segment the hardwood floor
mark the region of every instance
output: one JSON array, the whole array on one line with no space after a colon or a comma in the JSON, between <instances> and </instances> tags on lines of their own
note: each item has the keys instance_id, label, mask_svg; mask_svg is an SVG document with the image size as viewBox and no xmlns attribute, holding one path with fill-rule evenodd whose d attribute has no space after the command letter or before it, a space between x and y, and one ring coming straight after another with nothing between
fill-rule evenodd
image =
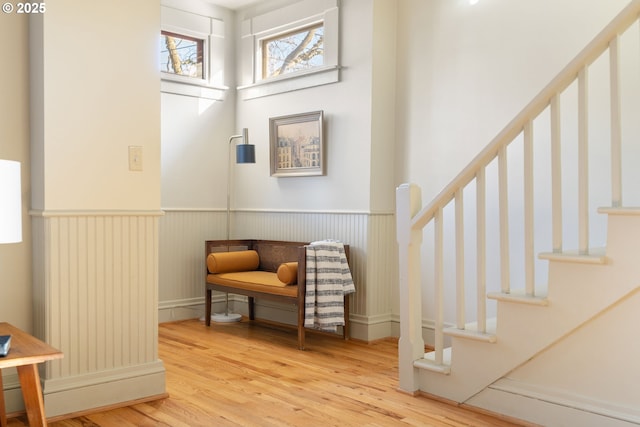
<instances>
[{"instance_id":1,"label":"hardwood floor","mask_svg":"<svg viewBox=\"0 0 640 427\"><path fill-rule=\"evenodd\" d=\"M50 427L163 426L405 426L471 426L502 427L522 425L421 397L414 397L397 391L397 344L395 340L386 340L370 344L354 341L347 341L317 333L308 333L306 351L297 350L295 331L263 323L214 324L210 329L197 319L159 325L159 353L165 364L168 398L71 418L50 423ZM26 416L9 419L9 427L27 426Z\"/></svg>"}]
</instances>

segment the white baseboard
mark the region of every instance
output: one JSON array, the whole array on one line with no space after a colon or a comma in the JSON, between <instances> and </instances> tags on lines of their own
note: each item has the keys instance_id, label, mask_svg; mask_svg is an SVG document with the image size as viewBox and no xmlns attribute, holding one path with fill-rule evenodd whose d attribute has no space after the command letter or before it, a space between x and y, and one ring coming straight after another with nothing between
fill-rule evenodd
<instances>
[{"instance_id":1,"label":"white baseboard","mask_svg":"<svg viewBox=\"0 0 640 427\"><path fill-rule=\"evenodd\" d=\"M3 375L3 381L6 411L8 413L24 411L24 404L18 376L14 369L14 373ZM8 368L6 371L10 371Z\"/></svg>"},{"instance_id":2,"label":"white baseboard","mask_svg":"<svg viewBox=\"0 0 640 427\"><path fill-rule=\"evenodd\" d=\"M201 317L204 313L204 297L194 298L177 300L161 301L158 306L158 322L161 323L184 320Z\"/></svg>"},{"instance_id":3,"label":"white baseboard","mask_svg":"<svg viewBox=\"0 0 640 427\"><path fill-rule=\"evenodd\" d=\"M392 333L392 322L391 315L387 314L374 316L365 316L353 314L350 317L350 334L351 338L368 342L386 338L393 336Z\"/></svg>"},{"instance_id":4,"label":"white baseboard","mask_svg":"<svg viewBox=\"0 0 640 427\"><path fill-rule=\"evenodd\" d=\"M47 418L69 414L80 411L85 411L90 408L98 408L165 394L165 370L162 361L158 360L152 363L76 376L57 379L43 380L43 393Z\"/></svg>"},{"instance_id":5,"label":"white baseboard","mask_svg":"<svg viewBox=\"0 0 640 427\"><path fill-rule=\"evenodd\" d=\"M158 306L158 322L161 323L177 321L203 317L205 312L204 299L204 297L191 298L176 300L161 301ZM224 294L216 295L212 298L212 313L224 312L226 303ZM240 301L241 296L231 295L229 297L230 308L234 308L235 301Z\"/></svg>"},{"instance_id":6,"label":"white baseboard","mask_svg":"<svg viewBox=\"0 0 640 427\"><path fill-rule=\"evenodd\" d=\"M391 314L387 314L375 316L365 316L352 314L350 318L351 324L351 338L369 342L393 336L394 323ZM179 300L165 301L159 303L159 313L158 317L160 323L204 317L204 297ZM283 304L267 300L256 300L255 307L257 318L296 326L297 318L297 312L295 306L288 304ZM239 295L228 295L232 312L248 316L247 298ZM226 301L222 295L216 295L212 301L212 312L216 313L224 311Z\"/></svg>"},{"instance_id":7,"label":"white baseboard","mask_svg":"<svg viewBox=\"0 0 640 427\"><path fill-rule=\"evenodd\" d=\"M350 336L351 338L368 342L390 337L392 328L390 315L372 316L364 316L353 314L350 317ZM291 325L296 325L297 319L297 312L295 306L277 303L272 301L264 300L266 301L256 301L256 317L259 319L264 319ZM236 313L246 314L246 305L239 300L235 300L233 306Z\"/></svg>"},{"instance_id":8,"label":"white baseboard","mask_svg":"<svg viewBox=\"0 0 640 427\"><path fill-rule=\"evenodd\" d=\"M526 384L506 379L501 379L469 400L466 404L548 427L562 426L601 427L627 427L640 425L640 411L636 408L626 408L607 402L601 402L574 394L530 384Z\"/></svg>"},{"instance_id":9,"label":"white baseboard","mask_svg":"<svg viewBox=\"0 0 640 427\"><path fill-rule=\"evenodd\" d=\"M351 337L359 340L368 342L386 338L400 336L400 316L392 314L387 314L372 316L366 316L351 314ZM161 301L158 306L158 319L160 323L199 318L204 317L204 297L167 301ZM256 300L256 318L269 320L290 325L295 325L297 320L295 306L264 300ZM240 295L229 295L229 303L233 312L248 316L247 298ZM422 325L422 333L425 344L433 346L434 321L426 318ZM213 313L222 313L225 308L225 297L221 294L213 297L211 309ZM446 337L445 341L448 346L450 338Z\"/></svg>"}]
</instances>

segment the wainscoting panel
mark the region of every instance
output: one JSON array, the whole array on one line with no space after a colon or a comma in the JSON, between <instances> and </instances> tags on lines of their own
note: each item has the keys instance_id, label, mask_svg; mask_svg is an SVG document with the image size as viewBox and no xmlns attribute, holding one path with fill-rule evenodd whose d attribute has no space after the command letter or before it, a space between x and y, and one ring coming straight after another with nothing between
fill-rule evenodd
<instances>
[{"instance_id":1,"label":"wainscoting panel","mask_svg":"<svg viewBox=\"0 0 640 427\"><path fill-rule=\"evenodd\" d=\"M366 296L367 313L371 316L369 323L380 325L376 328L369 327L369 340L377 339L381 337L395 336L393 329L393 314L399 314L398 309L398 247L396 237L396 224L394 215L370 215L369 220L369 226L367 252L367 271L366 277L370 279L366 283L376 283L372 287L375 292L369 292Z\"/></svg>"},{"instance_id":2,"label":"wainscoting panel","mask_svg":"<svg viewBox=\"0 0 640 427\"><path fill-rule=\"evenodd\" d=\"M367 314L367 309L365 295L374 290L369 288L366 275L366 265L369 260L367 254L368 229L369 215L362 213L327 213L244 211L234 213L232 229L238 238L249 238L300 241L308 242L326 239L335 239L350 245L350 265L357 290L351 301L351 314Z\"/></svg>"},{"instance_id":3,"label":"wainscoting panel","mask_svg":"<svg viewBox=\"0 0 640 427\"><path fill-rule=\"evenodd\" d=\"M391 329L394 288L397 284L397 245L395 237L395 218L392 214L259 211L233 211L230 234L232 238L244 238L299 241L313 241L325 239L337 239L351 246L351 266L357 290L351 301L352 324L355 338L370 340L391 336ZM160 321L199 317L203 315L205 269L204 264L204 239L223 239L226 235L226 212L194 210L166 210L160 221L160 260L159 295ZM282 316L275 319L284 321L291 317L287 307L283 307ZM272 313L278 310L270 305L257 313ZM213 303L221 307L223 295L216 295ZM233 302L245 301L239 297L231 296ZM243 304L238 306L240 312L245 308Z\"/></svg>"},{"instance_id":4,"label":"wainscoting panel","mask_svg":"<svg viewBox=\"0 0 640 427\"><path fill-rule=\"evenodd\" d=\"M68 393L83 394L78 388L92 388L91 404L104 405L146 397L131 389L118 396L100 397L100 389L95 383L124 381L131 385L133 377L148 383L150 375L154 378L154 388L142 387L145 393L164 394L164 371L158 357L157 341L158 307L158 220L160 213L107 213L47 213L33 216L34 244L34 295L35 307L34 332L53 346L64 352L64 359L47 363L44 375L46 400L56 399L60 404L47 405L57 414L87 409L78 399L67 400Z\"/></svg>"},{"instance_id":5,"label":"wainscoting panel","mask_svg":"<svg viewBox=\"0 0 640 427\"><path fill-rule=\"evenodd\" d=\"M161 322L175 320L200 317L204 314L204 287L206 271L204 260L204 240L224 239L226 235L226 211L180 210L165 210L165 214L160 220L160 239L159 318ZM215 297L220 300L220 295Z\"/></svg>"},{"instance_id":6,"label":"wainscoting panel","mask_svg":"<svg viewBox=\"0 0 640 427\"><path fill-rule=\"evenodd\" d=\"M203 298L204 292L205 269L204 260L204 241L210 239L223 239L226 217L225 212L197 211L165 211L165 215L160 220L160 261L161 265L160 286L160 301L177 300L195 297Z\"/></svg>"}]
</instances>

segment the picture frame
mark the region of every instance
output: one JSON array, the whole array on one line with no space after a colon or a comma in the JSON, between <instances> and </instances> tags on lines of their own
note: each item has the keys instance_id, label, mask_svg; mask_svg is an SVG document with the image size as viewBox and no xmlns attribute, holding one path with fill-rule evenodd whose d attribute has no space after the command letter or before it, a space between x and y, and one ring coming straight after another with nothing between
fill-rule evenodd
<instances>
[{"instance_id":1,"label":"picture frame","mask_svg":"<svg viewBox=\"0 0 640 427\"><path fill-rule=\"evenodd\" d=\"M269 118L270 140L270 167L271 176L278 177L292 177L325 175L324 136L324 115L323 110L305 113Z\"/></svg>"}]
</instances>

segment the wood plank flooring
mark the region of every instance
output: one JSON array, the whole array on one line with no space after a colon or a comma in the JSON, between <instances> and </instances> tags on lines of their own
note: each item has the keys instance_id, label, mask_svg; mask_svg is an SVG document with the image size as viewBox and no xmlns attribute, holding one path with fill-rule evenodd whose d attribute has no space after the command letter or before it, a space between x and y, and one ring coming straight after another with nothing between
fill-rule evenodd
<instances>
[{"instance_id":1,"label":"wood plank flooring","mask_svg":"<svg viewBox=\"0 0 640 427\"><path fill-rule=\"evenodd\" d=\"M199 320L191 320L159 325L159 354L165 364L168 398L51 422L50 427L165 426L177 427L212 426L358 426L423 426L450 427L454 426L503 427L523 425L421 397L414 397L397 391L397 340L386 340L369 344L315 333L308 333L306 351L297 351L295 330L262 323L213 324L209 329ZM9 419L9 427L27 426L26 416Z\"/></svg>"}]
</instances>

